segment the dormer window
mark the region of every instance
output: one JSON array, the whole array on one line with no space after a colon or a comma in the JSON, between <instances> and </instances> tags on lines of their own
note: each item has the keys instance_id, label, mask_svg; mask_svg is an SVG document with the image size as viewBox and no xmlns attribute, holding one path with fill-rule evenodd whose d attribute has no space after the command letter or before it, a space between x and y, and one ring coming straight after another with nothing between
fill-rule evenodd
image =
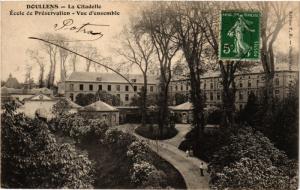
<instances>
[{"instance_id":1,"label":"dormer window","mask_svg":"<svg viewBox=\"0 0 300 190\"><path fill-rule=\"evenodd\" d=\"M98 77L97 76L96 81L101 81L102 79L102 77Z\"/></svg>"},{"instance_id":2,"label":"dormer window","mask_svg":"<svg viewBox=\"0 0 300 190\"><path fill-rule=\"evenodd\" d=\"M135 83L136 81L136 79L131 79L131 81Z\"/></svg>"}]
</instances>

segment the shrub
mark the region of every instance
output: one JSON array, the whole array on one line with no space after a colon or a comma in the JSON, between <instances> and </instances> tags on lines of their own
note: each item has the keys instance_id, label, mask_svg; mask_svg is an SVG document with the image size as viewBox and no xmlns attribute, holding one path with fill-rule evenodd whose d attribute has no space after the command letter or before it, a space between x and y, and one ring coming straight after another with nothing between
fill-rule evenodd
<instances>
[{"instance_id":1,"label":"shrub","mask_svg":"<svg viewBox=\"0 0 300 190\"><path fill-rule=\"evenodd\" d=\"M50 132L46 123L38 119L30 119L21 114L16 114L14 108L10 106L5 106L5 110L1 117L2 130L1 131L1 147L2 151L1 158L1 176L2 186L6 188L88 188L92 188L93 176L92 164L86 155L80 155L71 144L65 144L59 145L56 141L55 137Z\"/></svg>"},{"instance_id":2,"label":"shrub","mask_svg":"<svg viewBox=\"0 0 300 190\"><path fill-rule=\"evenodd\" d=\"M149 154L149 149L145 142L141 141L133 141L128 147L127 155L133 162L137 162L146 161L148 157L147 157Z\"/></svg>"},{"instance_id":3,"label":"shrub","mask_svg":"<svg viewBox=\"0 0 300 190\"><path fill-rule=\"evenodd\" d=\"M150 174L152 172L157 169L154 166L148 162L144 161L139 161L141 162L134 163L132 169L131 173L132 173L131 177L131 181L135 184L142 184L142 182L146 181Z\"/></svg>"},{"instance_id":4,"label":"shrub","mask_svg":"<svg viewBox=\"0 0 300 190\"><path fill-rule=\"evenodd\" d=\"M285 189L290 187L292 176L287 172L290 168L288 159L284 152L277 149L270 141L270 140L261 133L256 131L249 127L243 127L237 131L237 133L230 136L228 144L224 146L218 151L215 154L209 165L209 171L211 175L211 187L218 189L232 188L269 189Z\"/></svg>"},{"instance_id":5,"label":"shrub","mask_svg":"<svg viewBox=\"0 0 300 190\"><path fill-rule=\"evenodd\" d=\"M64 135L68 136L74 139L75 141L80 142L84 140L88 141L95 138L99 139L101 143L102 142L105 136L105 132L108 130L109 126L102 121L98 119L91 119L87 120L85 119L81 116L77 114L63 114L59 117L57 117L51 120L50 122L52 127L49 127L54 130L53 131L57 132L61 131Z\"/></svg>"}]
</instances>

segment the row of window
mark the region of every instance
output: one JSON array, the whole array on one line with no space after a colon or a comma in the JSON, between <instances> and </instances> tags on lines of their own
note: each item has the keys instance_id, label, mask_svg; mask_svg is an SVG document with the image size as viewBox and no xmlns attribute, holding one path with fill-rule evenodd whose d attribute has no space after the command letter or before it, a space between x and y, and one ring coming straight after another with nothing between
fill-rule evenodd
<instances>
[{"instance_id":1,"label":"row of window","mask_svg":"<svg viewBox=\"0 0 300 190\"><path fill-rule=\"evenodd\" d=\"M183 91L184 91L184 86L182 85L181 84L179 89L179 86L175 85L173 86L170 86L170 90L173 91L173 90L176 91L180 91L178 90ZM185 87L186 92L187 91L189 90L189 86L187 84ZM173 88L174 87L174 90Z\"/></svg>"},{"instance_id":2,"label":"row of window","mask_svg":"<svg viewBox=\"0 0 300 190\"><path fill-rule=\"evenodd\" d=\"M240 100L243 100L244 98L244 93L243 91L239 91L238 94L237 98ZM213 101L214 99L214 93L212 92L210 92L209 95L209 100ZM280 94L280 90L276 90L274 91L276 96L278 96ZM220 92L217 92L217 100L220 100ZM247 92L248 96L250 95L251 91L249 91ZM205 95L208 100L208 95L206 92Z\"/></svg>"},{"instance_id":3,"label":"row of window","mask_svg":"<svg viewBox=\"0 0 300 190\"><path fill-rule=\"evenodd\" d=\"M279 78L275 78L275 85L278 86L279 86L280 83ZM248 83L247 87L248 86L250 89L252 86L252 80L249 80ZM214 87L214 83L210 83L210 89L213 89ZM240 89L241 88L243 88L243 84L241 81L239 84ZM207 88L207 84L205 83L204 82L203 89L206 89ZM258 80L256 80L256 85L258 86L260 81ZM223 83L219 82L220 85L223 85L221 84Z\"/></svg>"},{"instance_id":4,"label":"row of window","mask_svg":"<svg viewBox=\"0 0 300 190\"><path fill-rule=\"evenodd\" d=\"M72 101L75 101L75 98L73 93L70 93L70 96L69 96ZM125 94L125 98L124 99L125 101L129 101L129 94ZM121 100L121 95L120 94L116 94L116 96L118 96Z\"/></svg>"},{"instance_id":5,"label":"row of window","mask_svg":"<svg viewBox=\"0 0 300 190\"><path fill-rule=\"evenodd\" d=\"M88 90L90 91L94 91L94 86L93 84L89 84L88 86ZM79 89L80 91L84 91L84 84L79 84ZM116 91L121 91L121 85L116 85L115 88ZM107 85L107 88L105 90L110 91L112 91L112 85ZM101 91L105 89L103 87L102 85L98 85L98 89L96 89ZM70 91L74 91L74 84L70 84ZM125 91L129 91L130 86L129 85L125 85ZM151 91L149 92L153 92L154 90L154 86L150 86L149 90ZM134 92L138 91L138 87L137 86L133 86Z\"/></svg>"}]
</instances>

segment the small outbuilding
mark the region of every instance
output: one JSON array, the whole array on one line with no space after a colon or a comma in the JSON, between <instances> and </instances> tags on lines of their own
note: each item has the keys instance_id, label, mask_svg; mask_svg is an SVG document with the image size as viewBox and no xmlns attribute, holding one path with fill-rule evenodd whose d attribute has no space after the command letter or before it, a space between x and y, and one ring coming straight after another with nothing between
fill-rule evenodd
<instances>
[{"instance_id":1,"label":"small outbuilding","mask_svg":"<svg viewBox=\"0 0 300 190\"><path fill-rule=\"evenodd\" d=\"M68 99L64 98L56 98L43 94L36 94L38 95L34 95L29 98L24 99L24 104L19 107L18 111L23 113L27 116L31 118L35 118L33 117L38 116L48 119L54 118L54 114L52 113L53 109L53 107L59 100L64 99L68 102L69 113L76 113L79 108L81 108L81 106L80 106Z\"/></svg>"},{"instance_id":2,"label":"small outbuilding","mask_svg":"<svg viewBox=\"0 0 300 190\"><path fill-rule=\"evenodd\" d=\"M191 102L185 102L185 103L175 106L169 109L175 113L176 121L180 123L191 123L193 118L192 109L193 111L193 106Z\"/></svg>"},{"instance_id":3,"label":"small outbuilding","mask_svg":"<svg viewBox=\"0 0 300 190\"><path fill-rule=\"evenodd\" d=\"M91 119L100 119L110 126L120 125L119 124L119 110L116 108L99 100L100 101L95 102L80 109L79 108L79 112L84 118Z\"/></svg>"}]
</instances>

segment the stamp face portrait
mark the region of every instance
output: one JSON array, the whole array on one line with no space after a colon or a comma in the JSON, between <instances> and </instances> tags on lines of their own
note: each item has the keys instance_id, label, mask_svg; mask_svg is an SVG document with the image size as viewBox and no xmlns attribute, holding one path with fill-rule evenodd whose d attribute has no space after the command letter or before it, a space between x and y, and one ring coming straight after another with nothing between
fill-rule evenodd
<instances>
[{"instance_id":1,"label":"stamp face portrait","mask_svg":"<svg viewBox=\"0 0 300 190\"><path fill-rule=\"evenodd\" d=\"M258 61L260 58L260 12L230 11L221 11L220 33L219 50L219 60L229 60L252 61Z\"/></svg>"}]
</instances>

